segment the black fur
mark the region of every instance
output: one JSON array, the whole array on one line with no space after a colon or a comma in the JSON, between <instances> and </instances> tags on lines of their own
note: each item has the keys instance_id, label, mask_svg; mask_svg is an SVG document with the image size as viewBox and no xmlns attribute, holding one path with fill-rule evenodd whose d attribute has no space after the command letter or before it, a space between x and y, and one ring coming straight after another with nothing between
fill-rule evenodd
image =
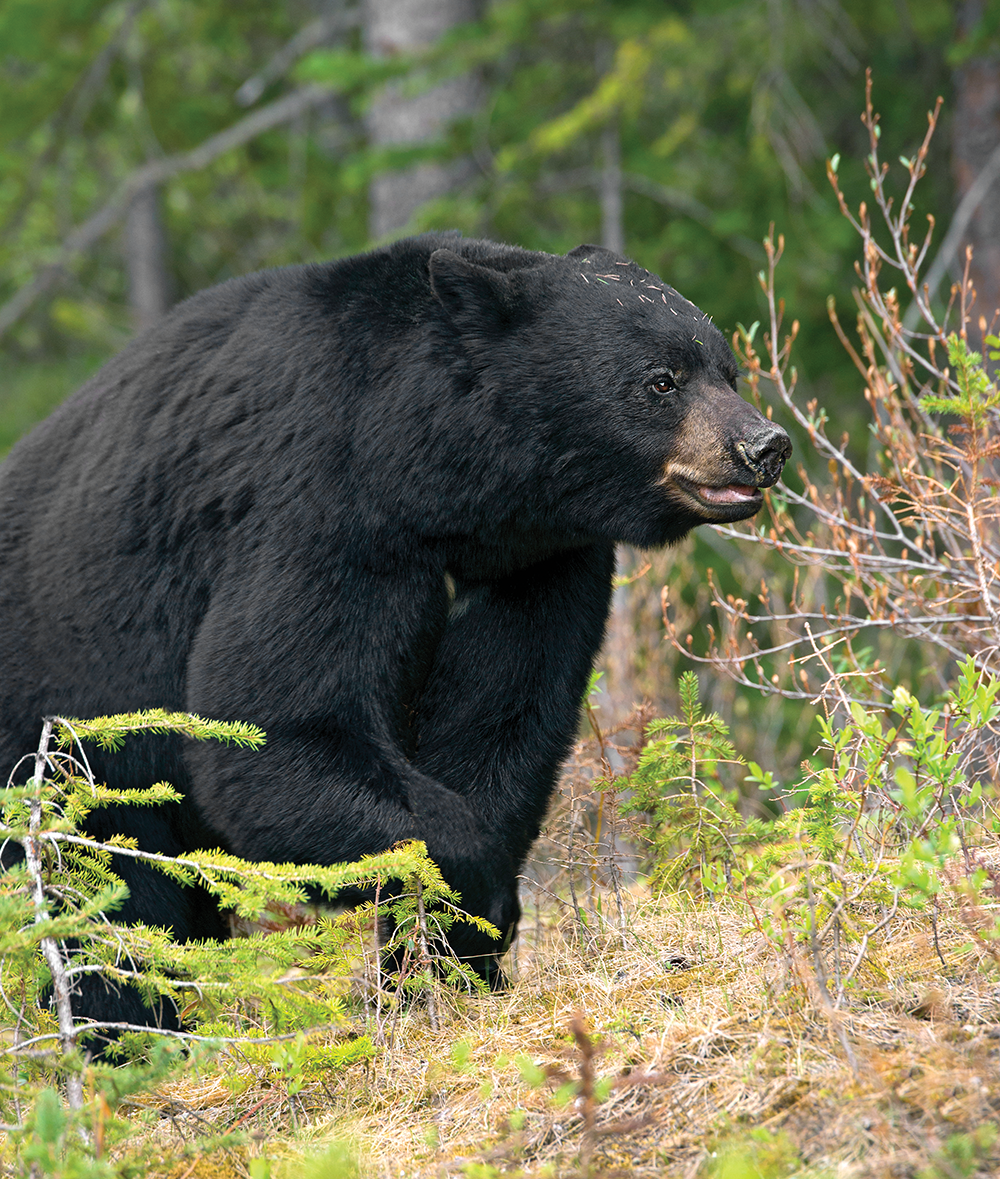
<instances>
[{"instance_id":1,"label":"black fur","mask_svg":"<svg viewBox=\"0 0 1000 1179\"><path fill-rule=\"evenodd\" d=\"M734 393L736 366L723 337L700 311L650 273L592 246L562 258L449 235L426 235L343 261L263 272L199 293L126 348L17 447L0 469L0 766L34 748L43 714L90 716L156 706L257 723L268 735L262 752L134 737L121 755L95 758L99 774L118 787L169 779L187 796L184 806L99 813L93 832L128 831L147 849L173 852L218 844L249 858L327 863L351 860L410 837L422 838L467 907L506 931L519 919L515 878L540 827L560 764L576 732L580 702L607 618L616 541L650 547L671 544L700 522L751 515L788 454L788 439ZM178 937L221 935L221 920L208 900L136 865L122 866L133 893L121 917L172 925ZM479 933L456 929L454 947L491 975L498 945ZM87 1014L121 1016L124 1000L94 995Z\"/></svg>"}]
</instances>

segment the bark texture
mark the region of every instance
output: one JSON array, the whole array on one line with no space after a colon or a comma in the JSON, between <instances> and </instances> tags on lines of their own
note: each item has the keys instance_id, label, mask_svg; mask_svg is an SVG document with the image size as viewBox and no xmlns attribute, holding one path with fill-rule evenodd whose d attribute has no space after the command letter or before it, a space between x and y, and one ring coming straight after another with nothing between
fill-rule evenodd
<instances>
[{"instance_id":1,"label":"bark texture","mask_svg":"<svg viewBox=\"0 0 1000 1179\"><path fill-rule=\"evenodd\" d=\"M130 306L136 331L141 331L155 323L171 306L171 284L167 264L166 238L160 209L158 188L151 184L137 192L130 202L126 214L124 239Z\"/></svg>"},{"instance_id":2,"label":"bark texture","mask_svg":"<svg viewBox=\"0 0 1000 1179\"><path fill-rule=\"evenodd\" d=\"M477 76L467 75L448 81L416 95L404 95L397 86L388 86L373 104L366 119L369 141L376 146L406 146L431 142L440 137L450 122L473 113L481 102L481 84ZM479 0L364 0L364 21L366 42L371 52L387 56L414 52L426 47L455 25L474 19L480 10ZM380 174L371 182L369 226L373 240L396 234L408 224L415 210L427 200L446 194L469 178L475 168L472 160L464 159L441 163L427 161L405 170Z\"/></svg>"},{"instance_id":3,"label":"bark texture","mask_svg":"<svg viewBox=\"0 0 1000 1179\"><path fill-rule=\"evenodd\" d=\"M995 53L974 53L955 70L955 113L953 137L953 165L958 201L968 192L1000 146L1000 57ZM977 294L973 323L983 317L991 324L1000 308L1000 175L989 186L971 218L955 263L957 277L964 265L966 245L973 248L973 260L971 274ZM983 0L963 0L958 9L959 43L973 34L983 15Z\"/></svg>"}]
</instances>

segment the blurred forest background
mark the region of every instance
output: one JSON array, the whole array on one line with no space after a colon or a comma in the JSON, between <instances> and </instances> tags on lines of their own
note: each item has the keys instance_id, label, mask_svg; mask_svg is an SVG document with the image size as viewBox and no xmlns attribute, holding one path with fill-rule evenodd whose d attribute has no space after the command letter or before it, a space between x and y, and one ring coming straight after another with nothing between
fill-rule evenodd
<instances>
[{"instance_id":1,"label":"blurred forest background","mask_svg":"<svg viewBox=\"0 0 1000 1179\"><path fill-rule=\"evenodd\" d=\"M972 243L980 308L1000 306L1000 72L1000 2L989 0L425 0L0 0L0 454L143 326L201 287L259 268L350 254L404 233L449 227L555 253L591 240L628 253L709 312L726 333L766 317L757 275L766 260L761 242L772 221L787 240L779 290L801 327L796 356L802 401L816 398L829 417L831 438L846 430L865 469L864 388L830 325L826 303L831 294L850 323L857 241L825 179L825 159L840 153L840 183L853 206L866 195L867 134L861 123L865 67L871 67L886 159L914 154L938 95L946 99L915 224L929 213L937 222L930 277L946 293ZM703 646L711 616L706 571L734 592L789 573L763 564L767 556L704 528L670 555L622 554L622 572L643 575L621 588L605 660L604 722L622 715L640 698L670 709L677 677L690 663L665 640L660 587L669 580L678 628ZM781 772L808 752L809 708L776 697L765 703L723 676L705 676L704 698L728 720L740 752Z\"/></svg>"}]
</instances>

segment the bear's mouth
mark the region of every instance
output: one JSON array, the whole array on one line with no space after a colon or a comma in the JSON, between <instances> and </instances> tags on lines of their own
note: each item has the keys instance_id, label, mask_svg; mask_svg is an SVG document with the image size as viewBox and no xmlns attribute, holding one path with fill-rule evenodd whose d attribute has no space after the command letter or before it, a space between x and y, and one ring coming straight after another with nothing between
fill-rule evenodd
<instances>
[{"instance_id":1,"label":"bear's mouth","mask_svg":"<svg viewBox=\"0 0 1000 1179\"><path fill-rule=\"evenodd\" d=\"M705 502L711 504L721 505L744 504L758 501L762 498L759 490L751 486L738 484L731 484L721 487L714 487L705 485L694 487L695 494Z\"/></svg>"},{"instance_id":2,"label":"bear's mouth","mask_svg":"<svg viewBox=\"0 0 1000 1179\"><path fill-rule=\"evenodd\" d=\"M762 493L758 487L736 483L718 486L697 483L682 477L675 476L675 481L681 488L707 508L717 510L740 509L756 511L763 501Z\"/></svg>"}]
</instances>

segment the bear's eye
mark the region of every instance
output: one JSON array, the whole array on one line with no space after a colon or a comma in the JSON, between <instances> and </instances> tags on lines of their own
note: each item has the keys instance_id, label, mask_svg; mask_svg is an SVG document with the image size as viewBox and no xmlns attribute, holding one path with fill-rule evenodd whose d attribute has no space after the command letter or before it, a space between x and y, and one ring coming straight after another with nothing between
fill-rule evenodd
<instances>
[{"instance_id":1,"label":"bear's eye","mask_svg":"<svg viewBox=\"0 0 1000 1179\"><path fill-rule=\"evenodd\" d=\"M651 385L652 391L659 395L664 396L676 391L676 385L675 380L672 374L668 374L660 377L654 380Z\"/></svg>"}]
</instances>

